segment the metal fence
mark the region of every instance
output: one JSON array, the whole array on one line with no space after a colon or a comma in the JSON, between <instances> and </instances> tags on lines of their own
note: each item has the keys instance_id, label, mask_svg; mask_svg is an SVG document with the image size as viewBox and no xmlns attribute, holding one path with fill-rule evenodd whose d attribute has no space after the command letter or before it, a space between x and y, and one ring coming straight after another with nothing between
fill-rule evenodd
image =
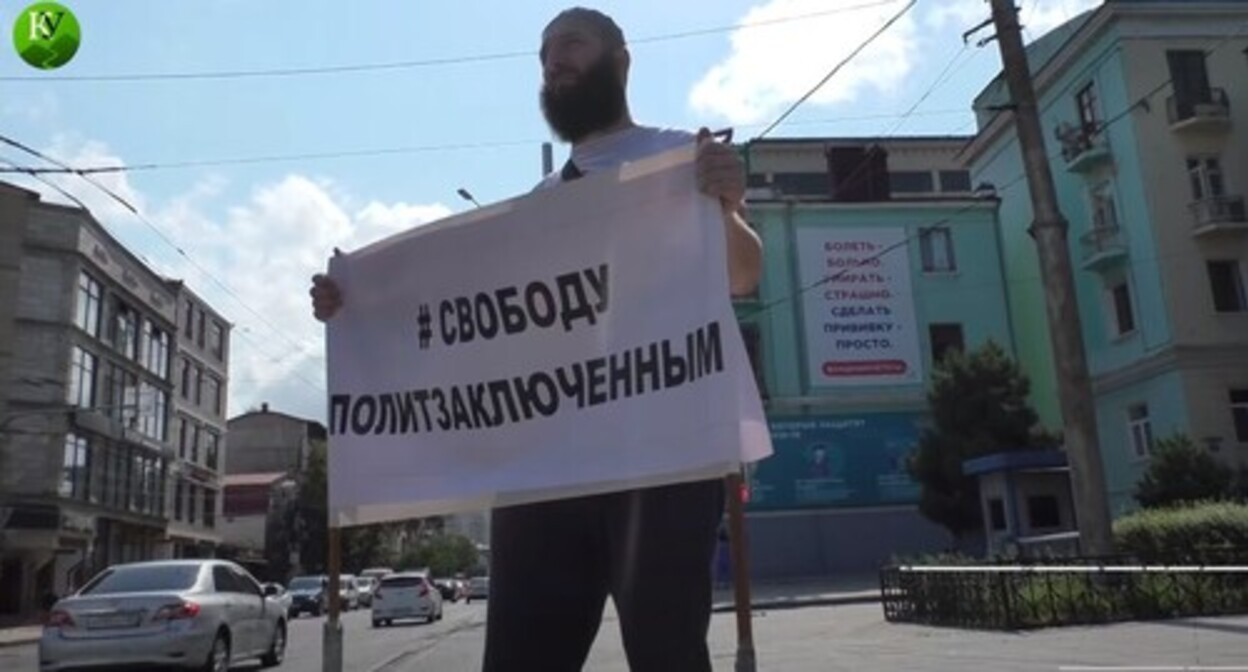
<instances>
[{"instance_id":1,"label":"metal fence","mask_svg":"<svg viewBox=\"0 0 1248 672\"><path fill-rule=\"evenodd\" d=\"M961 566L890 566L880 571L882 602L887 621L973 628L1013 630L1056 626L1248 613L1248 550L1202 554L1198 562L1140 564L1135 558L1069 558L1022 564L1000 562Z\"/></svg>"}]
</instances>

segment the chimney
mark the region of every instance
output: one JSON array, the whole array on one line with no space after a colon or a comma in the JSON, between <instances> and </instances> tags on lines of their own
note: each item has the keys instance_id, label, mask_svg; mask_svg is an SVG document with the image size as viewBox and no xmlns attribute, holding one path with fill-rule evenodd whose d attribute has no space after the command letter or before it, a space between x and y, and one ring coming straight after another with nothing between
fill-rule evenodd
<instances>
[{"instance_id":1,"label":"chimney","mask_svg":"<svg viewBox=\"0 0 1248 672\"><path fill-rule=\"evenodd\" d=\"M261 408L261 412L264 413L268 413L269 411L269 404L266 402L262 402Z\"/></svg>"}]
</instances>

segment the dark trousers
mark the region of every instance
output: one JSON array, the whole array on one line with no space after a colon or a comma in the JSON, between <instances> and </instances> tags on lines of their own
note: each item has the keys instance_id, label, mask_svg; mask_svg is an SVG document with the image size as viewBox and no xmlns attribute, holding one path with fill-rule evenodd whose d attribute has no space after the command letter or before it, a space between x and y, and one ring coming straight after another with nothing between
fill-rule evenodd
<instances>
[{"instance_id":1,"label":"dark trousers","mask_svg":"<svg viewBox=\"0 0 1248 672\"><path fill-rule=\"evenodd\" d=\"M491 577L484 662L484 672L573 672L581 670L598 630L608 594L615 603L628 662L632 672L711 672L710 656L706 641L711 615L713 553L724 500L722 480L706 481L498 509L493 512L491 539Z\"/></svg>"}]
</instances>

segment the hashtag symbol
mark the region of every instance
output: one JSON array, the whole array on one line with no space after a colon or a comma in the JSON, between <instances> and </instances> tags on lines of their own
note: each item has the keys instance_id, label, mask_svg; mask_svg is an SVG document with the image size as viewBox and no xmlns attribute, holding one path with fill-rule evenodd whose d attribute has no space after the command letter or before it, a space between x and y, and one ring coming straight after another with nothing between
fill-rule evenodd
<instances>
[{"instance_id":1,"label":"hashtag symbol","mask_svg":"<svg viewBox=\"0 0 1248 672\"><path fill-rule=\"evenodd\" d=\"M427 304L422 304L418 310L418 330L419 346L422 350L429 348L433 333L431 328L432 320L429 308Z\"/></svg>"}]
</instances>

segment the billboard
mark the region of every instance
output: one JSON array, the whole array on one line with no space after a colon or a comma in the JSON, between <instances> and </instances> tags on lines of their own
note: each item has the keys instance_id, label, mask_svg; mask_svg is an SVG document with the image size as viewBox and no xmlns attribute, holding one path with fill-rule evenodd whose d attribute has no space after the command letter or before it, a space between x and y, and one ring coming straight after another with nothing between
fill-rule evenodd
<instances>
[{"instance_id":1,"label":"billboard","mask_svg":"<svg viewBox=\"0 0 1248 672\"><path fill-rule=\"evenodd\" d=\"M750 467L750 510L757 511L837 507L915 504L919 497L919 485L909 477L906 467L908 458L916 449L927 416L919 413L868 413L857 415L846 415L773 418L769 419L774 455Z\"/></svg>"},{"instance_id":2,"label":"billboard","mask_svg":"<svg viewBox=\"0 0 1248 672\"><path fill-rule=\"evenodd\" d=\"M888 386L922 384L923 378L920 339L916 323L905 228L838 229L805 227L796 232L805 331L807 377L812 387Z\"/></svg>"}]
</instances>

